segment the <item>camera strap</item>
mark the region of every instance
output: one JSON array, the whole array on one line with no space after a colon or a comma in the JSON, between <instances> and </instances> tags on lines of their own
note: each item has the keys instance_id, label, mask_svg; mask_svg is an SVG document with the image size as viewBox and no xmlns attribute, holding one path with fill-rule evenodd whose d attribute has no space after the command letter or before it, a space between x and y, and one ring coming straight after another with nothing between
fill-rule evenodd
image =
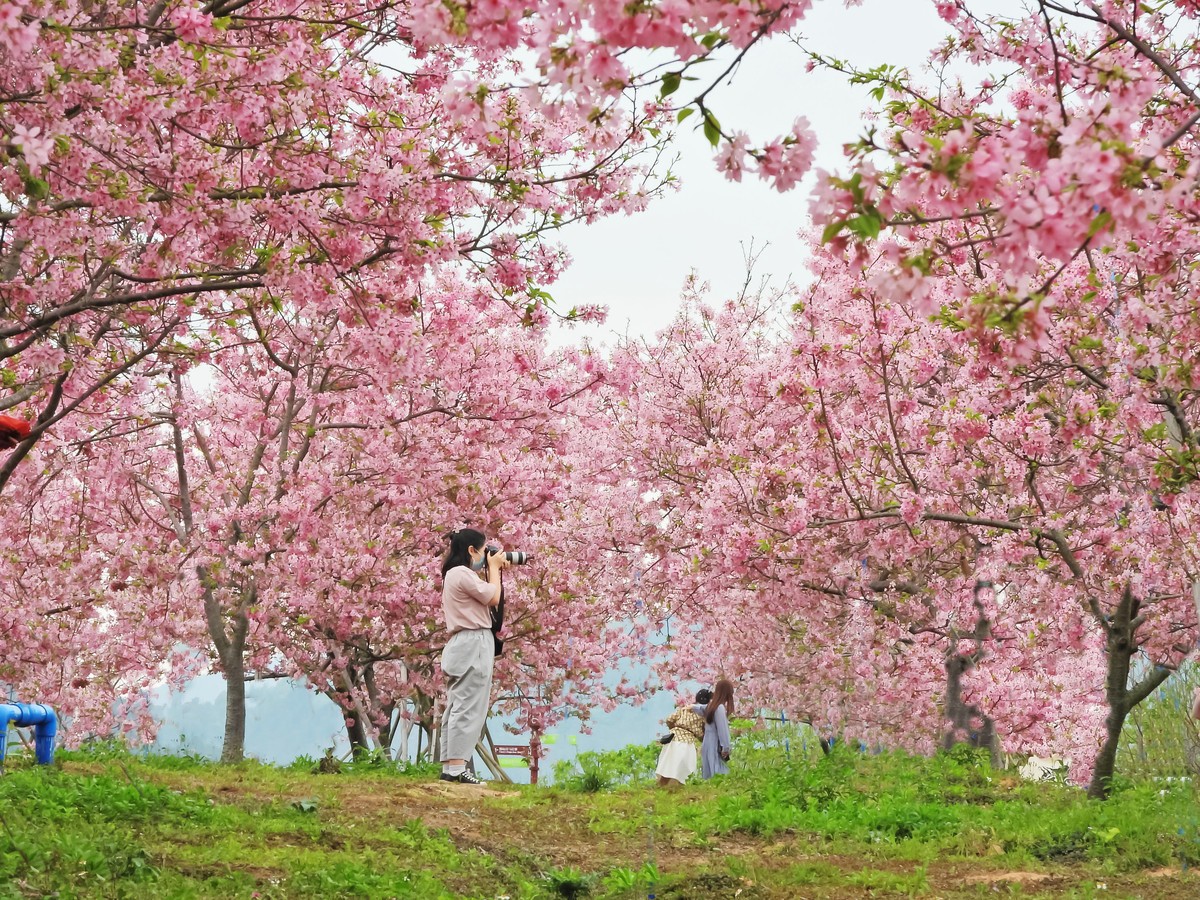
<instances>
[{"instance_id":1,"label":"camera strap","mask_svg":"<svg viewBox=\"0 0 1200 900\"><path fill-rule=\"evenodd\" d=\"M506 598L502 572L500 573L501 583L500 598L498 604L490 609L491 627L494 643L494 656L499 657L503 655L503 640L499 635L503 627Z\"/></svg>"}]
</instances>

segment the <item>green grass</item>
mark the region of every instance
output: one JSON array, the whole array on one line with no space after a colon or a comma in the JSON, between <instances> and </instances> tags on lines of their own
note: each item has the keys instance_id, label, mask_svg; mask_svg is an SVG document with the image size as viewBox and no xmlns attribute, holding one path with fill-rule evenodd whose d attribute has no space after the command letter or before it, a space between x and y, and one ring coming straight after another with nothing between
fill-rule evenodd
<instances>
[{"instance_id":1,"label":"green grass","mask_svg":"<svg viewBox=\"0 0 1200 900\"><path fill-rule=\"evenodd\" d=\"M673 805L673 796L657 803L660 825L679 824L698 837L739 833L767 838L783 834L799 834L832 852L863 853L873 858L923 860L1004 855L1025 862L1094 861L1113 871L1172 865L1200 866L1200 818L1194 786L1180 782L1119 785L1109 802L1089 801L1078 788L1051 784L1026 784L1005 773L994 772L982 755L961 751L920 759L897 753L867 756L837 750L833 755L812 765L808 762L695 787L688 796L702 801ZM631 830L631 821L620 814L626 794L615 792L611 803L600 797L592 804L591 821L596 831L622 833Z\"/></svg>"},{"instance_id":2,"label":"green grass","mask_svg":"<svg viewBox=\"0 0 1200 900\"><path fill-rule=\"evenodd\" d=\"M216 898L221 897L472 898L629 900L646 897L831 898L878 897L1164 897L1200 895L1200 878L1182 869L1200 867L1200 799L1192 782L1122 781L1107 802L1088 801L1080 789L1054 784L1032 785L991 769L984 756L961 750L927 759L892 753L872 756L839 749L831 755L787 754L760 735L739 740L734 774L669 792L648 785L657 746L587 755L552 788L511 787L497 791L441 786L429 768L399 767L376 758L345 765L338 774L313 774L314 760L279 769L252 763L226 767L191 758L135 757L112 745L62 755L56 767L36 768L15 758L0 784L0 897Z\"/></svg>"},{"instance_id":3,"label":"green grass","mask_svg":"<svg viewBox=\"0 0 1200 900\"><path fill-rule=\"evenodd\" d=\"M1139 778L1200 777L1200 723L1187 714L1191 707L1193 693L1200 684L1200 664L1192 663L1184 666L1131 712L1122 733L1116 771L1128 777Z\"/></svg>"}]
</instances>

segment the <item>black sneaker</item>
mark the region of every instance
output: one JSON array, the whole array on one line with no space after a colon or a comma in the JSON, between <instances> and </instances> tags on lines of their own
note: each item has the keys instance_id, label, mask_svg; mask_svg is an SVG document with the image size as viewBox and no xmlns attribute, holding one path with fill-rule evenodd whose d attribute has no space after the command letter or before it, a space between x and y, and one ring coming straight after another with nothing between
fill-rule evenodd
<instances>
[{"instance_id":1,"label":"black sneaker","mask_svg":"<svg viewBox=\"0 0 1200 900\"><path fill-rule=\"evenodd\" d=\"M482 785L486 783L481 781L468 771L465 770L456 776L445 772L441 773L440 780L448 782L472 785Z\"/></svg>"}]
</instances>

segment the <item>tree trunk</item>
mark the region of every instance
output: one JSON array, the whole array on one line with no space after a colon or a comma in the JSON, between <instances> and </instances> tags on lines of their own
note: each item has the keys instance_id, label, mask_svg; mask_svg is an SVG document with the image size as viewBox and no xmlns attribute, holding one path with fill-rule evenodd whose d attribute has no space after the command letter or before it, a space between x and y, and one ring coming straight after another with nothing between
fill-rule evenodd
<instances>
[{"instance_id":1,"label":"tree trunk","mask_svg":"<svg viewBox=\"0 0 1200 900\"><path fill-rule=\"evenodd\" d=\"M216 596L214 585L209 582L205 584L204 606L209 635L216 650L226 684L226 716L221 763L239 763L244 757L245 729L245 677L244 652L250 624L243 605L230 618L230 627L226 632L225 617ZM252 596L245 598L247 607L252 601L253 587L249 587ZM208 573L201 571L201 579L208 582Z\"/></svg>"},{"instance_id":2,"label":"tree trunk","mask_svg":"<svg viewBox=\"0 0 1200 900\"><path fill-rule=\"evenodd\" d=\"M433 717L434 708L432 698L418 690L413 697L415 720L419 729L418 746L416 762L429 761L434 762L439 761L440 749L436 740L437 734L437 723ZM423 755L420 746L422 736L425 740L427 745Z\"/></svg>"},{"instance_id":3,"label":"tree trunk","mask_svg":"<svg viewBox=\"0 0 1200 900\"><path fill-rule=\"evenodd\" d=\"M1106 702L1108 706L1105 740L1097 757L1088 790L1088 798L1104 800L1109 796L1123 726L1130 711L1146 698L1169 677L1171 671L1157 666L1149 672L1132 688L1129 683L1132 656L1137 651L1136 630L1143 623L1139 616L1140 604L1127 584L1112 619L1100 621L1107 635L1106 648L1107 665L1106 682Z\"/></svg>"},{"instance_id":4,"label":"tree trunk","mask_svg":"<svg viewBox=\"0 0 1200 900\"><path fill-rule=\"evenodd\" d=\"M968 667L966 661L961 655L951 654L945 658L946 682L946 691L944 709L944 715L948 726L941 743L944 750L949 750L961 741L962 737L969 731L969 713L961 695L961 686L962 676Z\"/></svg>"},{"instance_id":5,"label":"tree trunk","mask_svg":"<svg viewBox=\"0 0 1200 900\"><path fill-rule=\"evenodd\" d=\"M352 759L357 759L369 753L372 749L366 717L360 707L355 701L354 686L356 679L356 672L349 665L344 671L331 670L328 675L329 686L321 688L321 692L334 703L342 714Z\"/></svg>"},{"instance_id":6,"label":"tree trunk","mask_svg":"<svg viewBox=\"0 0 1200 900\"><path fill-rule=\"evenodd\" d=\"M990 637L990 620L980 598L981 591L992 588L991 582L977 579L973 604L977 615L974 630L966 635L950 634L950 647L945 658L946 682L945 717L949 726L943 737L943 749L948 750L962 742L976 748L988 748L993 768L1000 765L1000 748L994 721L975 704L966 703L962 695L962 678L984 657L984 641ZM975 644L975 652L968 654L956 652L956 645L960 637L969 637Z\"/></svg>"},{"instance_id":7,"label":"tree trunk","mask_svg":"<svg viewBox=\"0 0 1200 900\"><path fill-rule=\"evenodd\" d=\"M345 713L345 725L352 756L356 760L369 752L370 749L365 726L356 712Z\"/></svg>"},{"instance_id":8,"label":"tree trunk","mask_svg":"<svg viewBox=\"0 0 1200 900\"><path fill-rule=\"evenodd\" d=\"M408 700L402 700L394 704L395 709L399 714L395 727L389 735L389 750L394 743L395 732L398 728L400 741L395 758L407 764L409 760L409 739L412 727L412 720L407 714L409 706ZM408 668L402 661L401 665L401 682L408 683Z\"/></svg>"},{"instance_id":9,"label":"tree trunk","mask_svg":"<svg viewBox=\"0 0 1200 900\"><path fill-rule=\"evenodd\" d=\"M409 749L409 740L412 728L412 722L410 718L403 715L407 711L405 707L401 707L400 712L401 718L398 724L399 730L400 744L398 749L396 758L406 763L408 762L410 754Z\"/></svg>"},{"instance_id":10,"label":"tree trunk","mask_svg":"<svg viewBox=\"0 0 1200 900\"><path fill-rule=\"evenodd\" d=\"M998 767L1000 762L999 743L996 733L994 720L982 712L976 704L966 704L962 697L962 677L975 666L970 658L960 653L947 657L945 664L947 679L945 707L945 717L949 725L942 742L943 749L948 750L960 743L966 743L973 747L989 749L993 767Z\"/></svg>"},{"instance_id":11,"label":"tree trunk","mask_svg":"<svg viewBox=\"0 0 1200 900\"><path fill-rule=\"evenodd\" d=\"M1002 752L994 720L989 716L982 714L983 726L980 732L979 747L984 747L989 750L990 762L993 769L1000 769L1003 765Z\"/></svg>"},{"instance_id":12,"label":"tree trunk","mask_svg":"<svg viewBox=\"0 0 1200 900\"><path fill-rule=\"evenodd\" d=\"M1115 772L1115 762L1122 728L1127 714L1116 707L1111 707L1106 720L1106 736L1100 752L1096 758L1094 772L1088 788L1088 798L1104 800L1109 796L1112 776Z\"/></svg>"},{"instance_id":13,"label":"tree trunk","mask_svg":"<svg viewBox=\"0 0 1200 900\"><path fill-rule=\"evenodd\" d=\"M347 712L347 719L355 721L361 740L361 749L356 749L355 756L372 753L377 749L373 745L370 718L368 711L364 708L355 683L356 673L348 673L346 694L352 706L352 710Z\"/></svg>"},{"instance_id":14,"label":"tree trunk","mask_svg":"<svg viewBox=\"0 0 1200 900\"><path fill-rule=\"evenodd\" d=\"M1134 686L1119 692L1124 695L1123 700L1114 702L1110 690L1109 713L1106 719L1106 737L1096 761L1088 792L1089 798L1106 800L1109 794L1124 723L1132 710L1170 676L1170 670L1157 666ZM1109 683L1115 682L1114 676L1121 677L1113 671L1121 667L1109 659ZM1129 666L1129 653L1123 666L1127 679Z\"/></svg>"},{"instance_id":15,"label":"tree trunk","mask_svg":"<svg viewBox=\"0 0 1200 900\"><path fill-rule=\"evenodd\" d=\"M392 759L392 747L396 734L395 713L396 703L388 703L380 706L381 723L376 730L376 738L377 744L386 759Z\"/></svg>"},{"instance_id":16,"label":"tree trunk","mask_svg":"<svg viewBox=\"0 0 1200 900\"><path fill-rule=\"evenodd\" d=\"M221 763L235 763L243 761L244 752L246 716L244 666L240 643L235 653L231 652L228 659L223 662L226 685L226 707L225 728L221 759Z\"/></svg>"},{"instance_id":17,"label":"tree trunk","mask_svg":"<svg viewBox=\"0 0 1200 900\"><path fill-rule=\"evenodd\" d=\"M394 736L393 725L393 715L396 705L395 701L383 702L374 675L374 663L366 663L362 673L362 683L366 690L371 711L378 713L379 719L374 728L375 741L384 758L392 759L391 753Z\"/></svg>"}]
</instances>

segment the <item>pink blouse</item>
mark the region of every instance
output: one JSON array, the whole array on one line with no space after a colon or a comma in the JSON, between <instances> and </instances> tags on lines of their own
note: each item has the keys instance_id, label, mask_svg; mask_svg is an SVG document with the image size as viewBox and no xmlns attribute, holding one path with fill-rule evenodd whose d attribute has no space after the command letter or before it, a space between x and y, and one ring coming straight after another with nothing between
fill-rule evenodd
<instances>
[{"instance_id":1,"label":"pink blouse","mask_svg":"<svg viewBox=\"0 0 1200 900\"><path fill-rule=\"evenodd\" d=\"M462 630L492 627L488 603L495 593L495 586L480 579L472 569L466 566L456 566L445 574L442 596L443 611L447 632L452 635Z\"/></svg>"}]
</instances>

